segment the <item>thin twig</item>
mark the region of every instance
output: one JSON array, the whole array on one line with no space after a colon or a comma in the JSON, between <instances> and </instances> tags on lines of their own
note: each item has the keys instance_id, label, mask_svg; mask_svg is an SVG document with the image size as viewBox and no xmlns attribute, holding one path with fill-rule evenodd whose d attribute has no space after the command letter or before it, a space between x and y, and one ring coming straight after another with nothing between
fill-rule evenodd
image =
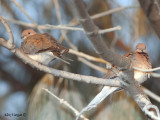
<instances>
[{"instance_id":1,"label":"thin twig","mask_svg":"<svg viewBox=\"0 0 160 120\"><path fill-rule=\"evenodd\" d=\"M138 8L135 6L136 7L132 6L127 6L129 7L122 7L116 8L106 11L96 14L92 16L91 15L91 19L95 19L106 16L107 15L115 13L129 8Z\"/></svg>"},{"instance_id":2,"label":"thin twig","mask_svg":"<svg viewBox=\"0 0 160 120\"><path fill-rule=\"evenodd\" d=\"M134 69L139 71L146 72L151 72L160 70L160 67L155 68L151 69L142 69L135 67L133 67Z\"/></svg>"},{"instance_id":3,"label":"thin twig","mask_svg":"<svg viewBox=\"0 0 160 120\"><path fill-rule=\"evenodd\" d=\"M101 30L100 29L99 34L104 34L110 32L116 31L117 30L121 30L121 26L117 26L112 28Z\"/></svg>"},{"instance_id":4,"label":"thin twig","mask_svg":"<svg viewBox=\"0 0 160 120\"><path fill-rule=\"evenodd\" d=\"M156 78L160 78L160 73L151 73L151 76Z\"/></svg>"},{"instance_id":5,"label":"thin twig","mask_svg":"<svg viewBox=\"0 0 160 120\"><path fill-rule=\"evenodd\" d=\"M4 19L1 19L2 24L4 25L6 29L9 36L8 44L9 43L11 45L15 44L14 43L13 35L11 29L10 28Z\"/></svg>"},{"instance_id":6,"label":"thin twig","mask_svg":"<svg viewBox=\"0 0 160 120\"><path fill-rule=\"evenodd\" d=\"M53 0L53 1L55 5L56 10L56 14L59 25L62 25L61 14L58 0ZM63 38L68 39L68 38L63 30L60 30ZM63 42L62 40L61 42Z\"/></svg>"},{"instance_id":7,"label":"thin twig","mask_svg":"<svg viewBox=\"0 0 160 120\"><path fill-rule=\"evenodd\" d=\"M80 57L77 59L82 62L88 66L96 70L100 71L104 73L107 73L109 71L107 69L100 67L84 59Z\"/></svg>"},{"instance_id":8,"label":"thin twig","mask_svg":"<svg viewBox=\"0 0 160 120\"><path fill-rule=\"evenodd\" d=\"M110 63L101 58L91 56L82 52L76 51L71 49L70 48L69 53L82 57L83 57L91 61L97 62L101 63L110 64Z\"/></svg>"},{"instance_id":9,"label":"thin twig","mask_svg":"<svg viewBox=\"0 0 160 120\"><path fill-rule=\"evenodd\" d=\"M58 0L53 0L54 4L55 4L56 12L57 17L59 25L60 24L62 24L61 16L59 4Z\"/></svg>"},{"instance_id":10,"label":"thin twig","mask_svg":"<svg viewBox=\"0 0 160 120\"><path fill-rule=\"evenodd\" d=\"M76 25L73 23L75 23L75 19L72 19L69 23L69 24L65 26L74 25L72 26ZM61 35L59 39L59 41L61 44L64 38L62 35ZM68 31L64 31L64 32L67 36Z\"/></svg>"},{"instance_id":11,"label":"thin twig","mask_svg":"<svg viewBox=\"0 0 160 120\"><path fill-rule=\"evenodd\" d=\"M61 103L59 104L64 104L66 106L72 111L76 114L75 115L76 117L79 113L79 111L77 110L70 104L66 101L62 99L61 99L52 93L52 92L45 88L42 88L42 90L43 90L51 95L57 100ZM85 120L89 120L89 119L82 115L80 117L84 119Z\"/></svg>"}]
</instances>

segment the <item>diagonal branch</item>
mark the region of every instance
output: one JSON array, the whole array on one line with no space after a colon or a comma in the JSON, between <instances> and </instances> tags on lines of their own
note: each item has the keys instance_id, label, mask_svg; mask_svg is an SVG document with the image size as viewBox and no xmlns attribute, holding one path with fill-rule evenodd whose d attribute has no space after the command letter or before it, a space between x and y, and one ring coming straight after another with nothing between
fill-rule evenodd
<instances>
[{"instance_id":1,"label":"diagonal branch","mask_svg":"<svg viewBox=\"0 0 160 120\"><path fill-rule=\"evenodd\" d=\"M1 19L2 24L3 24L6 29L9 36L8 44L9 43L11 45L13 45L14 42L13 35L10 28L7 23L4 19Z\"/></svg>"}]
</instances>

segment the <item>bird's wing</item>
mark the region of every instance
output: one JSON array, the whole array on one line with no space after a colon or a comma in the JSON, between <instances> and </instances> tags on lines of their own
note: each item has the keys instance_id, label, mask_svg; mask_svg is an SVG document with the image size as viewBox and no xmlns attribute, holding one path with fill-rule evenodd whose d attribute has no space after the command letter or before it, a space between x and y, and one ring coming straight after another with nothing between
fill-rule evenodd
<instances>
[{"instance_id":1,"label":"bird's wing","mask_svg":"<svg viewBox=\"0 0 160 120\"><path fill-rule=\"evenodd\" d=\"M48 39L49 39L52 45L49 49L52 53L53 51L53 54L59 57L60 57L64 54L68 53L69 49L63 46L59 43L56 41L54 37L47 33L44 33L46 34L42 34Z\"/></svg>"},{"instance_id":2,"label":"bird's wing","mask_svg":"<svg viewBox=\"0 0 160 120\"><path fill-rule=\"evenodd\" d=\"M25 38L21 45L20 49L22 49L24 53L29 54L33 54L38 53L42 51L47 51L52 45L50 40L45 38L46 37L42 34L38 34L30 36L26 38Z\"/></svg>"},{"instance_id":3,"label":"bird's wing","mask_svg":"<svg viewBox=\"0 0 160 120\"><path fill-rule=\"evenodd\" d=\"M68 52L69 49L64 47L59 43L55 40L55 38L47 33L43 34L38 34L30 36L25 39L24 40L21 45L20 49L25 53L28 54L32 54L44 52L48 51L53 52L53 54L55 53L60 56L61 55L62 55Z\"/></svg>"},{"instance_id":4,"label":"bird's wing","mask_svg":"<svg viewBox=\"0 0 160 120\"><path fill-rule=\"evenodd\" d=\"M146 53L142 53L144 52L140 53L137 55L141 56L136 58L138 63L139 64L136 64L142 67L140 68L144 69L151 69L152 67L149 57L150 56ZM142 60L137 60L140 59ZM139 66L136 66L136 68L137 67ZM139 61L140 62L138 62L138 61Z\"/></svg>"},{"instance_id":5,"label":"bird's wing","mask_svg":"<svg viewBox=\"0 0 160 120\"><path fill-rule=\"evenodd\" d=\"M133 53L131 52L129 52L125 54L122 56L129 58L133 56Z\"/></svg>"},{"instance_id":6,"label":"bird's wing","mask_svg":"<svg viewBox=\"0 0 160 120\"><path fill-rule=\"evenodd\" d=\"M113 79L113 78L117 77L116 73L115 73L111 70L107 70L109 71L105 74L105 78L109 79ZM133 55L133 53L127 53L123 55L124 57L131 58ZM115 67L117 69L115 65L112 66Z\"/></svg>"},{"instance_id":7,"label":"bird's wing","mask_svg":"<svg viewBox=\"0 0 160 120\"><path fill-rule=\"evenodd\" d=\"M134 52L132 53L128 53L123 56L127 57L131 59L134 66L135 67L143 69L151 69L152 67L149 57L150 56L146 53L142 52Z\"/></svg>"}]
</instances>

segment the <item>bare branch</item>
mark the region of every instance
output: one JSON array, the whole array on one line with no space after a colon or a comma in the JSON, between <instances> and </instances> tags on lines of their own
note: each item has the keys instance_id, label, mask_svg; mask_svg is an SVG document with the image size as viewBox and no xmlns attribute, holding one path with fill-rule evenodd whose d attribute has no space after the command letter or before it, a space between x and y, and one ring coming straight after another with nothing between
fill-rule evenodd
<instances>
[{"instance_id":1,"label":"bare branch","mask_svg":"<svg viewBox=\"0 0 160 120\"><path fill-rule=\"evenodd\" d=\"M108 28L110 29L99 30L99 34L104 34L110 32L116 31L117 30L121 30L121 26L116 26L118 27Z\"/></svg>"},{"instance_id":2,"label":"bare branch","mask_svg":"<svg viewBox=\"0 0 160 120\"><path fill-rule=\"evenodd\" d=\"M106 61L101 58L94 57L86 54L82 52L79 52L71 49L70 48L69 53L79 56L83 57L91 61L93 61L101 63L110 64L110 63Z\"/></svg>"},{"instance_id":3,"label":"bare branch","mask_svg":"<svg viewBox=\"0 0 160 120\"><path fill-rule=\"evenodd\" d=\"M60 24L62 24L61 15L59 5L58 0L53 0L53 1L55 5L57 15L56 13L57 16L58 22Z\"/></svg>"},{"instance_id":4,"label":"bare branch","mask_svg":"<svg viewBox=\"0 0 160 120\"><path fill-rule=\"evenodd\" d=\"M78 60L89 66L94 69L100 71L104 73L107 73L109 71L107 69L100 67L84 59L80 57L79 56Z\"/></svg>"},{"instance_id":5,"label":"bare branch","mask_svg":"<svg viewBox=\"0 0 160 120\"><path fill-rule=\"evenodd\" d=\"M106 11L105 11L101 13L96 14L92 16L91 15L91 19L96 19L104 16L118 12L126 9L133 8L138 8L135 6L129 6L127 7L122 7L116 8Z\"/></svg>"},{"instance_id":6,"label":"bare branch","mask_svg":"<svg viewBox=\"0 0 160 120\"><path fill-rule=\"evenodd\" d=\"M135 67L133 67L134 69L139 71L146 72L151 72L160 70L160 67L155 68L151 69L142 69Z\"/></svg>"},{"instance_id":7,"label":"bare branch","mask_svg":"<svg viewBox=\"0 0 160 120\"><path fill-rule=\"evenodd\" d=\"M160 74L158 73L151 73L152 78L153 77L160 78Z\"/></svg>"},{"instance_id":8,"label":"bare branch","mask_svg":"<svg viewBox=\"0 0 160 120\"><path fill-rule=\"evenodd\" d=\"M62 104L63 104L68 107L68 108L74 112L74 113L76 117L79 113L79 111L77 110L71 105L66 101L62 99L61 99L55 95L47 89L45 88L43 88L41 89L48 93L52 96ZM80 117L84 119L85 120L89 120L89 119L82 115Z\"/></svg>"},{"instance_id":9,"label":"bare branch","mask_svg":"<svg viewBox=\"0 0 160 120\"><path fill-rule=\"evenodd\" d=\"M153 99L160 103L160 96L157 95L146 88L144 87L142 87L144 92Z\"/></svg>"},{"instance_id":10,"label":"bare branch","mask_svg":"<svg viewBox=\"0 0 160 120\"><path fill-rule=\"evenodd\" d=\"M14 43L13 35L10 28L4 19L0 19L0 20L6 29L9 36L8 44L9 43L11 45L15 44Z\"/></svg>"}]
</instances>

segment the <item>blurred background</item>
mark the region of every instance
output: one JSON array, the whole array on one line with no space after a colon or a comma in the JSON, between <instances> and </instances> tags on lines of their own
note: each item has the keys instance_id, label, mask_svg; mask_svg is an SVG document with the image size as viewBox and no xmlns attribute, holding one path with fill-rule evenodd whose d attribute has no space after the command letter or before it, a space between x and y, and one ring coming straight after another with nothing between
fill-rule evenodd
<instances>
[{"instance_id":1,"label":"blurred background","mask_svg":"<svg viewBox=\"0 0 160 120\"><path fill-rule=\"evenodd\" d=\"M47 88L60 98L65 100L79 111L88 104L101 89L103 87L65 79L52 76L54 75L47 74L32 67L25 63L4 47L0 46L0 118L7 120L23 120L27 119L32 120L70 120L75 119L74 113L68 109L65 105L61 104L53 97L40 88ZM118 26L122 26L121 30L103 34L102 37L108 47L122 55L123 54L129 51L133 51L137 43L145 43L152 63L153 68L159 66L160 62L159 60L160 56L160 40L154 32L146 18L137 0L84 0L85 3L90 15L95 15L102 12L122 7L123 9L108 15L93 20L100 29L105 29ZM40 31L31 27L22 25L19 23L17 24L15 20L32 24L34 22L39 25L43 25L47 24L54 25L60 25L82 27L78 23L74 16L72 6L69 0L15 0L0 0L0 16L5 18L11 29L14 36L14 42L18 48L22 43L21 32L25 29L31 28L40 33ZM95 120L136 120L142 120L146 119L142 112L130 96L123 91L115 94L113 96L106 99L96 108L84 114L88 117L87 118ZM93 56L98 57L91 43L83 32L79 31L68 31L56 29L41 29L41 32L46 32L52 35L65 46ZM55 60L50 66L57 69L68 71L74 73L99 77L104 77L104 72L99 71L92 68L87 65L78 57L72 54L68 54L69 58L75 60L68 65ZM143 85L154 93L160 95L160 79L151 77L148 81L146 81ZM0 37L8 39L8 35L2 24L0 22ZM28 14L33 20L28 18L16 5L15 2L19 4ZM150 98L151 102L159 107L160 103ZM91 62L102 67L106 67L103 63ZM22 116L8 116L13 113L18 115L23 114Z\"/></svg>"}]
</instances>

